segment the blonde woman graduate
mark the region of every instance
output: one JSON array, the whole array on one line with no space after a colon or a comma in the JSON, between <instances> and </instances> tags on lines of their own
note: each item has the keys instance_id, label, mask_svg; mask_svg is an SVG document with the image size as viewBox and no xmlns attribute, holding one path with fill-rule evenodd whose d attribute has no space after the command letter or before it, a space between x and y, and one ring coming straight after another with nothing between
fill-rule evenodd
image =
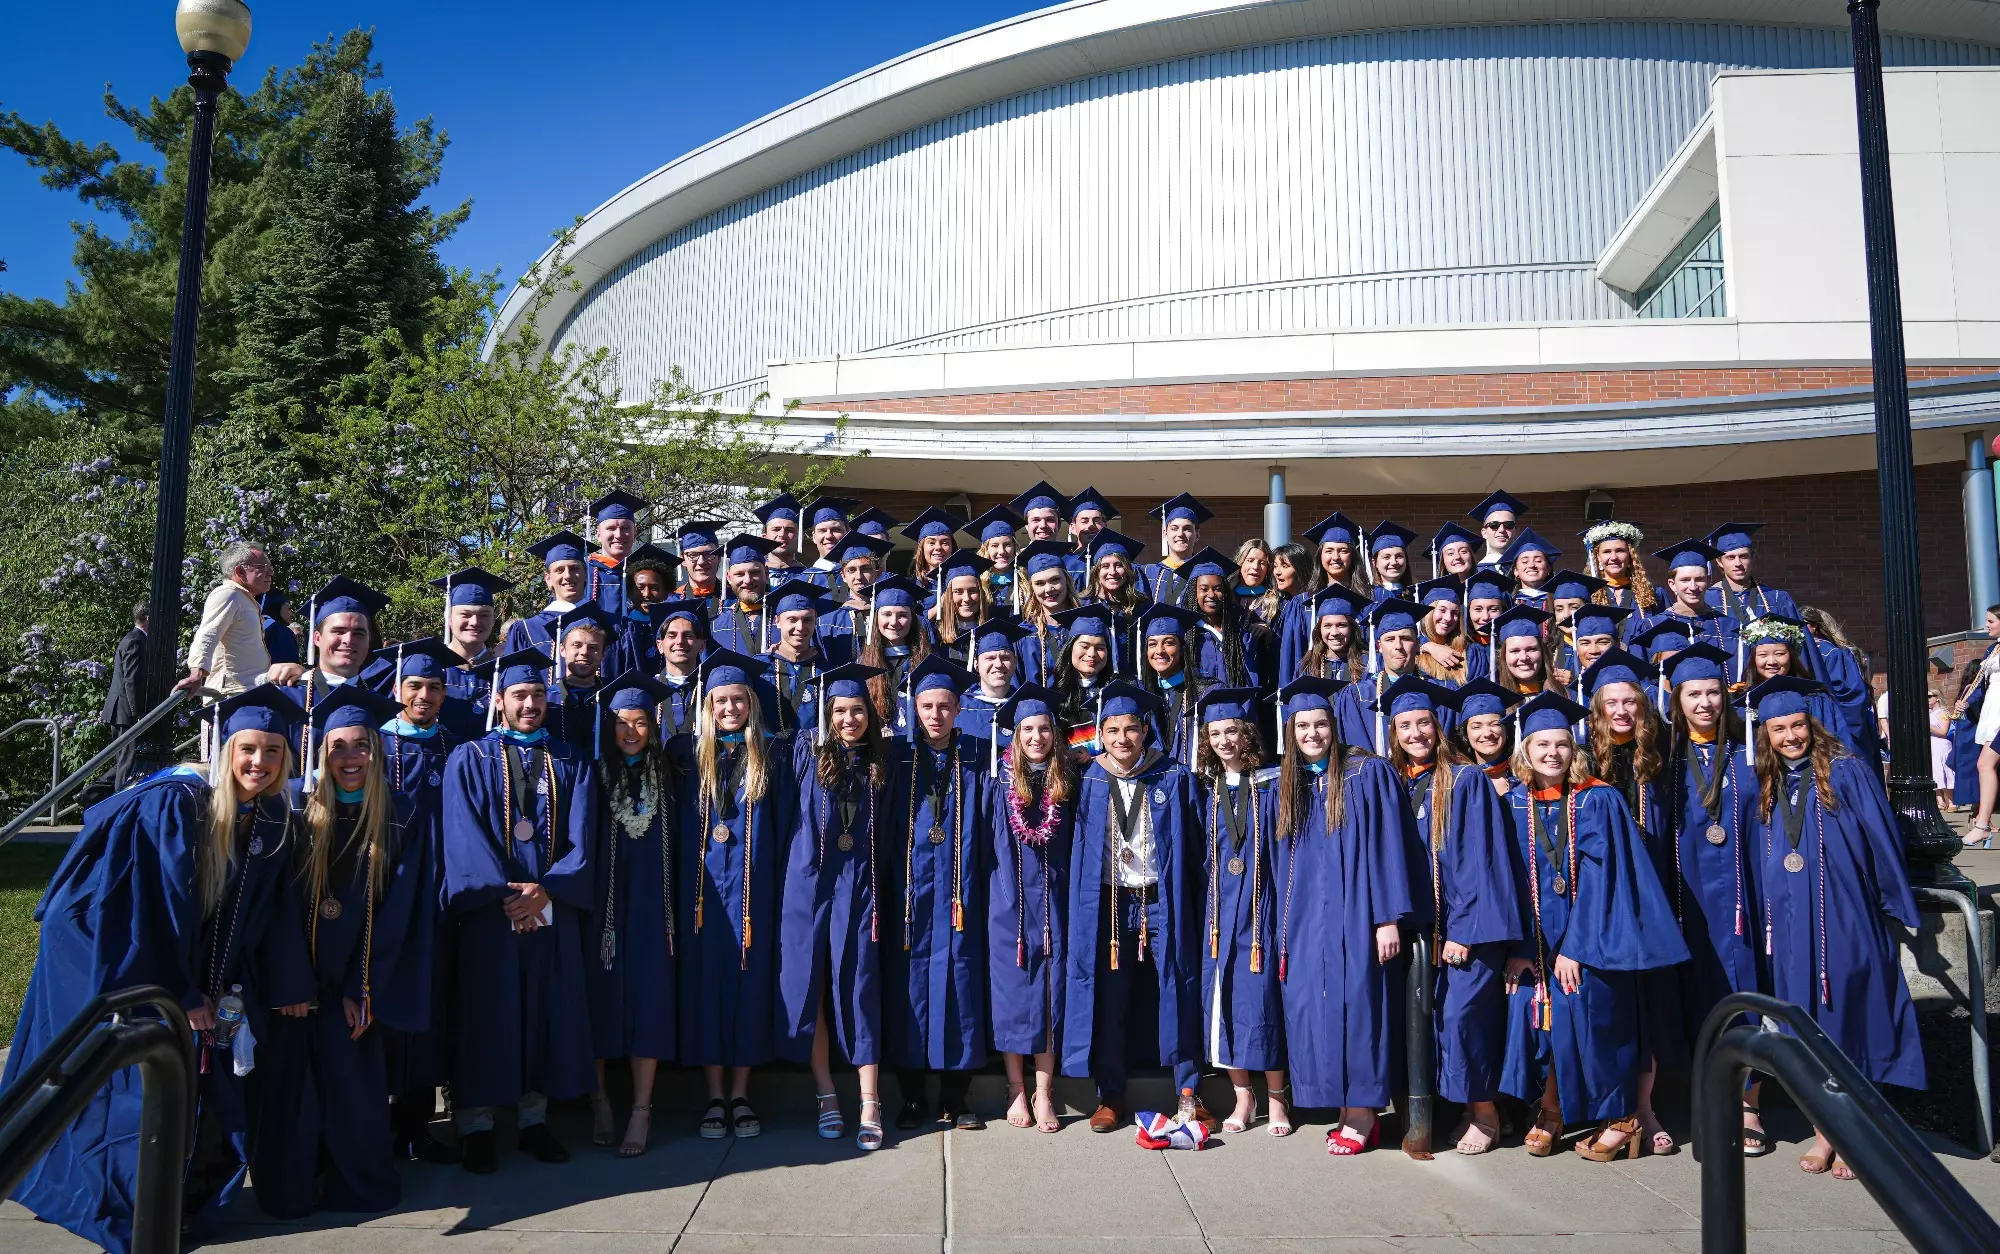
<instances>
[{"instance_id":1,"label":"blonde woman graduate","mask_svg":"<svg viewBox=\"0 0 2000 1254\"><path fill-rule=\"evenodd\" d=\"M1014 511L1005 506L997 506L967 524L962 531L976 541L976 552L990 564L981 578L988 603L996 613L1014 614L1020 611L1027 589L1016 578L1017 547L1015 534L1025 526L1025 521Z\"/></svg>"},{"instance_id":2,"label":"blonde woman graduate","mask_svg":"<svg viewBox=\"0 0 2000 1254\"><path fill-rule=\"evenodd\" d=\"M633 1090L632 1105L618 1152L624 1158L644 1153L650 1136L654 1085L660 1061L676 1058L676 913L674 899L676 781L654 713L673 696L662 682L634 672L605 688L606 725L598 753L603 818L593 859L595 882L590 926L586 933L585 973L598 1073L593 1141L601 1145L613 1144L613 1114L603 1085L606 1060L629 1059Z\"/></svg>"},{"instance_id":3,"label":"blonde woman graduate","mask_svg":"<svg viewBox=\"0 0 2000 1254\"><path fill-rule=\"evenodd\" d=\"M836 1053L859 1071L860 1101L856 1146L870 1153L883 1145L880 1075L884 1042L880 951L887 940L880 894L881 858L891 827L887 808L892 742L885 737L867 688L877 669L850 663L823 674L823 727L803 729L793 743L790 767L797 781L797 816L784 876L778 979L781 1057L810 1065L815 1084L817 1127L822 1139L839 1139L846 1131L830 1067Z\"/></svg>"},{"instance_id":4,"label":"blonde woman graduate","mask_svg":"<svg viewBox=\"0 0 2000 1254\"><path fill-rule=\"evenodd\" d=\"M208 708L218 743L211 772L176 766L90 807L35 912L41 939L7 1060L3 1084L10 1089L93 998L137 985L161 985L179 1002L195 1032L194 1140L182 1188L184 1213L196 1236L212 1234L245 1175L250 1133L246 1086L272 1014L305 1016L314 986L297 895L291 882L294 833L284 791L292 762L286 734L304 715L298 704L272 685L260 685ZM38 1217L117 1254L132 1249L142 1103L140 1075L131 1068L112 1078L17 1186L12 1197ZM232 995L243 1003L241 1026L217 1019L219 1004Z\"/></svg>"},{"instance_id":5,"label":"blonde woman graduate","mask_svg":"<svg viewBox=\"0 0 2000 1254\"><path fill-rule=\"evenodd\" d=\"M1054 694L1046 689L1024 685L997 712L994 731L1011 733L1010 745L997 753L997 773L990 783L987 911L986 915L989 1004L993 1047L1004 1055L1009 1090L1008 1123L1050 1134L1060 1130L1053 1087L1062 1023L1062 987L1069 907L1071 842L1077 807L1078 771L1068 754ZM1028 1065L1033 1067L1035 1088L1031 1095L1026 1086Z\"/></svg>"},{"instance_id":6,"label":"blonde woman graduate","mask_svg":"<svg viewBox=\"0 0 2000 1254\"><path fill-rule=\"evenodd\" d=\"M1539 536L1531 527L1522 531L1505 552L1502 568L1515 582L1514 603L1551 611L1551 582L1555 571L1554 562L1560 555L1560 550Z\"/></svg>"},{"instance_id":7,"label":"blonde woman graduate","mask_svg":"<svg viewBox=\"0 0 2000 1254\"><path fill-rule=\"evenodd\" d=\"M774 1057L781 876L795 820L796 786L791 771L791 742L766 731L757 691L766 671L762 660L720 648L705 657L698 731L671 742L668 751L681 780L675 818L682 836L674 865L678 1012L678 1062L702 1067L709 1097L697 1130L704 1139L757 1137L763 1125L746 1097L751 1071Z\"/></svg>"},{"instance_id":8,"label":"blonde woman graduate","mask_svg":"<svg viewBox=\"0 0 2000 1254\"><path fill-rule=\"evenodd\" d=\"M1032 542L1021 552L1021 571L1026 583L1021 621L1029 633L1017 647L1022 682L1051 686L1064 651L1066 636L1059 616L1077 607L1076 585L1065 559L1071 556L1068 546L1051 539Z\"/></svg>"},{"instance_id":9,"label":"blonde woman graduate","mask_svg":"<svg viewBox=\"0 0 2000 1254\"><path fill-rule=\"evenodd\" d=\"M1639 620L1663 608L1664 600L1653 586L1640 559L1639 547L1644 541L1643 531L1631 524L1613 520L1595 524L1580 534L1586 549L1588 573L1604 582L1604 588L1594 591L1593 603L1628 609Z\"/></svg>"},{"instance_id":10,"label":"blonde woman graduate","mask_svg":"<svg viewBox=\"0 0 2000 1254\"><path fill-rule=\"evenodd\" d=\"M432 847L425 834L403 826L408 813L387 781L378 727L398 712L395 703L350 683L320 702L313 714L317 762L288 788L297 832L289 890L300 897L315 985L312 1014L274 1021L260 1054L253 1175L258 1206L276 1219L299 1219L315 1211L378 1213L398 1205L402 1192L392 1157L384 1028L420 1032L430 1021L431 908L437 892Z\"/></svg>"},{"instance_id":11,"label":"blonde woman graduate","mask_svg":"<svg viewBox=\"0 0 2000 1254\"><path fill-rule=\"evenodd\" d=\"M992 565L987 559L970 550L954 549L941 560L936 572L938 593L926 616L938 652L956 664L971 668L973 638L976 628L994 613L984 580Z\"/></svg>"},{"instance_id":12,"label":"blonde woman graduate","mask_svg":"<svg viewBox=\"0 0 2000 1254\"><path fill-rule=\"evenodd\" d=\"M1572 728L1588 717L1588 709L1558 694L1544 692L1522 704L1512 771L1521 784L1507 796L1523 879L1516 889L1524 911L1523 937L1506 964L1509 1032L1501 1089L1536 1108L1524 1147L1532 1156L1549 1156L1567 1124L1596 1121L1600 1128L1575 1148L1592 1162L1637 1156L1641 1148L1637 1087L1642 1058L1639 973L1681 963L1689 957L1644 841L1617 790L1591 775Z\"/></svg>"},{"instance_id":13,"label":"blonde woman graduate","mask_svg":"<svg viewBox=\"0 0 2000 1254\"><path fill-rule=\"evenodd\" d=\"M1207 847L1202 986L1205 1053L1210 1064L1227 1070L1234 1092L1234 1107L1221 1126L1226 1133L1243 1133L1257 1121L1251 1072L1265 1073L1270 1134L1283 1137L1292 1131L1285 1071L1284 1019L1277 968L1277 898L1273 874L1279 769L1265 765L1259 731L1260 695L1251 688L1212 688L1200 697L1199 801Z\"/></svg>"}]
</instances>

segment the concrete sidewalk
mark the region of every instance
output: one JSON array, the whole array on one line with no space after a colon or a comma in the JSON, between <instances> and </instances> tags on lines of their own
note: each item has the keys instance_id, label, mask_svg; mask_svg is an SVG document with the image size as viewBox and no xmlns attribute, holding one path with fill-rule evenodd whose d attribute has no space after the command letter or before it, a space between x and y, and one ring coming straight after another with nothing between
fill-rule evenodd
<instances>
[{"instance_id":1,"label":"concrete sidewalk","mask_svg":"<svg viewBox=\"0 0 2000 1254\"><path fill-rule=\"evenodd\" d=\"M559 1111L558 1129L577 1157L565 1166L543 1166L509 1151L497 1175L477 1178L454 1167L406 1167L404 1205L356 1224L285 1225L266 1220L246 1198L221 1241L244 1254L338 1254L643 1251L688 1254L761 1251L1130 1254L1385 1254L1389 1251L1633 1254L1699 1250L1699 1172L1691 1154L1596 1166L1569 1152L1540 1161L1512 1146L1477 1160L1446 1153L1422 1163L1391 1150L1335 1161L1323 1151L1324 1122L1305 1124L1291 1139L1272 1138L1262 1125L1196 1153L1149 1153L1135 1148L1130 1133L1094 1136L1076 1118L1050 1136L995 1123L985 1131L897 1135L873 1157L813 1135L808 1108L764 1108L768 1130L755 1140L702 1141L694 1135L692 1111L664 1103L651 1151L632 1161L590 1146L583 1112ZM1831 1254L1908 1248L1862 1185L1804 1176L1795 1165L1806 1130L1794 1111L1773 1107L1768 1115L1779 1140L1774 1154L1748 1163L1753 1249ZM9 1204L0 1208L0 1249L13 1254L72 1254L90 1247ZM1948 1167L1988 1209L2000 1208L2000 1167L1934 1141Z\"/></svg>"}]
</instances>

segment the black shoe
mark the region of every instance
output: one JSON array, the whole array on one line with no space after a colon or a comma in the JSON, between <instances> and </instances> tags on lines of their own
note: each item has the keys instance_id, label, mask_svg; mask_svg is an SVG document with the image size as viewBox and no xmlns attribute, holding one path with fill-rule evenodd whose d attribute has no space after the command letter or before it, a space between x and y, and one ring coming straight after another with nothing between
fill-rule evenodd
<instances>
[{"instance_id":1,"label":"black shoe","mask_svg":"<svg viewBox=\"0 0 2000 1254\"><path fill-rule=\"evenodd\" d=\"M438 1140L426 1131L416 1137L399 1143L397 1147L397 1155L408 1161L440 1165L458 1164L461 1160L460 1148Z\"/></svg>"},{"instance_id":2,"label":"black shoe","mask_svg":"<svg viewBox=\"0 0 2000 1254\"><path fill-rule=\"evenodd\" d=\"M969 1110L956 1112L952 1124L959 1130L968 1131L983 1130L986 1126L986 1120L978 1114Z\"/></svg>"},{"instance_id":3,"label":"black shoe","mask_svg":"<svg viewBox=\"0 0 2000 1254\"><path fill-rule=\"evenodd\" d=\"M554 1136L546 1124L538 1124L520 1130L517 1143L519 1148L541 1162L552 1164L569 1162L571 1156L567 1150Z\"/></svg>"},{"instance_id":4,"label":"black shoe","mask_svg":"<svg viewBox=\"0 0 2000 1254\"><path fill-rule=\"evenodd\" d=\"M901 1130L914 1130L922 1126L925 1121L925 1107L922 1102L914 1100L906 1100L899 1110L895 1120L895 1126Z\"/></svg>"},{"instance_id":5,"label":"black shoe","mask_svg":"<svg viewBox=\"0 0 2000 1254\"><path fill-rule=\"evenodd\" d=\"M460 1162L464 1169L475 1174L494 1174L497 1170L497 1152L494 1133L490 1130L465 1134L460 1139Z\"/></svg>"}]
</instances>

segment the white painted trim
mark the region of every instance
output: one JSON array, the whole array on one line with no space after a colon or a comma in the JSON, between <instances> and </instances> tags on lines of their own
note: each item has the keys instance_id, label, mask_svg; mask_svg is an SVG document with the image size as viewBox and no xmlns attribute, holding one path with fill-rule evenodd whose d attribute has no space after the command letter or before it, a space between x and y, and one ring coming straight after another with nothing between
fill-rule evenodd
<instances>
[{"instance_id":1,"label":"white painted trim","mask_svg":"<svg viewBox=\"0 0 2000 1254\"><path fill-rule=\"evenodd\" d=\"M1719 192L1714 113L1711 109L1695 127L1596 261L1596 278L1631 298L1682 240L1695 221L1717 202Z\"/></svg>"}]
</instances>

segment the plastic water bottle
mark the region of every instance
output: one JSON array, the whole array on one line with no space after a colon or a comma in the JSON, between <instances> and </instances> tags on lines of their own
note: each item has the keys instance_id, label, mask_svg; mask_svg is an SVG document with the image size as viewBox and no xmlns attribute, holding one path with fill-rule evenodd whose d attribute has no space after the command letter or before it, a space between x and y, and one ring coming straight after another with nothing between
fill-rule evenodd
<instances>
[{"instance_id":1,"label":"plastic water bottle","mask_svg":"<svg viewBox=\"0 0 2000 1254\"><path fill-rule=\"evenodd\" d=\"M216 1013L216 1027L212 1037L215 1048L228 1049L237 1030L244 1021L245 1010L240 983L235 985L218 1001Z\"/></svg>"}]
</instances>

